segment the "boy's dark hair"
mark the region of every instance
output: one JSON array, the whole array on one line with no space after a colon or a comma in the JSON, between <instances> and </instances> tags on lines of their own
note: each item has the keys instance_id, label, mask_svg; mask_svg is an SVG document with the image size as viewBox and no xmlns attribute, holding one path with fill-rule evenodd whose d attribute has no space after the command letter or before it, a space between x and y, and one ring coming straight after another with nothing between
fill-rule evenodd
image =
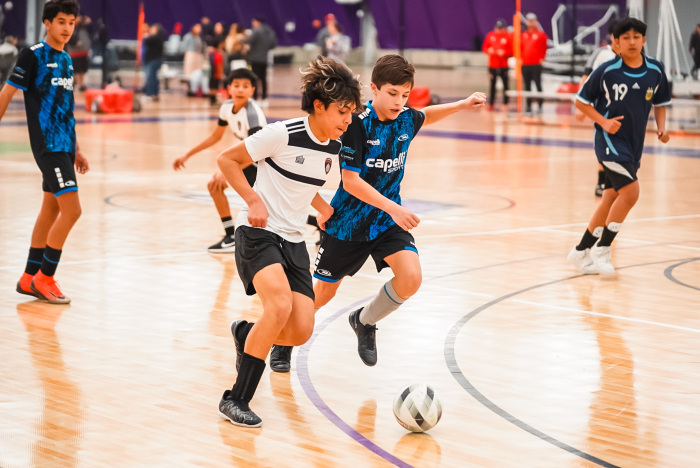
<instances>
[{"instance_id":1,"label":"boy's dark hair","mask_svg":"<svg viewBox=\"0 0 700 468\"><path fill-rule=\"evenodd\" d=\"M52 22L59 13L63 13L67 15L73 15L77 18L79 16L80 8L77 0L47 0L44 6L42 16L42 22L46 20Z\"/></svg>"},{"instance_id":2,"label":"boy's dark hair","mask_svg":"<svg viewBox=\"0 0 700 468\"><path fill-rule=\"evenodd\" d=\"M646 36L647 25L639 19L633 18L628 17L619 21L615 26L613 33L614 38L619 39L620 36L632 30L642 35L642 36Z\"/></svg>"},{"instance_id":3,"label":"boy's dark hair","mask_svg":"<svg viewBox=\"0 0 700 468\"><path fill-rule=\"evenodd\" d=\"M359 76L354 75L348 67L342 63L319 55L306 69L302 70L302 102L301 109L311 114L314 114L314 104L315 100L321 101L326 109L334 102L340 106L354 104L356 110L362 109L362 86L359 80Z\"/></svg>"},{"instance_id":4,"label":"boy's dark hair","mask_svg":"<svg viewBox=\"0 0 700 468\"><path fill-rule=\"evenodd\" d=\"M257 87L258 79L257 75L253 72L247 68L239 68L231 71L224 82L226 88L236 79L248 79L252 87Z\"/></svg>"},{"instance_id":5,"label":"boy's dark hair","mask_svg":"<svg viewBox=\"0 0 700 468\"><path fill-rule=\"evenodd\" d=\"M610 35L614 35L614 32L618 22L617 20L613 20L609 22L607 30L608 34L608 36Z\"/></svg>"},{"instance_id":6,"label":"boy's dark hair","mask_svg":"<svg viewBox=\"0 0 700 468\"><path fill-rule=\"evenodd\" d=\"M371 80L379 90L384 84L397 85L404 85L409 83L413 89L415 69L405 58L399 55L392 54L383 56L378 59L375 64L372 73Z\"/></svg>"}]
</instances>

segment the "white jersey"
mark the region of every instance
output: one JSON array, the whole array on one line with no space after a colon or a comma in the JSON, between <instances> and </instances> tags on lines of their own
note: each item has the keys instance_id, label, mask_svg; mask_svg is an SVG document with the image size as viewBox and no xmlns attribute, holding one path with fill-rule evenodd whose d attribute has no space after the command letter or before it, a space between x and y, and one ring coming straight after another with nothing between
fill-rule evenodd
<instances>
[{"instance_id":1,"label":"white jersey","mask_svg":"<svg viewBox=\"0 0 700 468\"><path fill-rule=\"evenodd\" d=\"M610 45L607 45L599 49L601 50L596 56L592 64L592 69L594 70L603 63L613 59L616 57L615 51L614 53Z\"/></svg>"},{"instance_id":2,"label":"white jersey","mask_svg":"<svg viewBox=\"0 0 700 468\"><path fill-rule=\"evenodd\" d=\"M336 164L341 145L340 140L319 141L309 129L308 116L273 123L246 139L244 143L253 161L259 162L256 182L253 188L262 200L269 214L266 229L291 242L303 242L309 205L316 194L325 183L332 166ZM248 219L248 206L239 211L235 226L250 226Z\"/></svg>"},{"instance_id":3,"label":"white jersey","mask_svg":"<svg viewBox=\"0 0 700 468\"><path fill-rule=\"evenodd\" d=\"M233 100L229 99L222 104L219 111L219 115L218 126L228 126L236 137L240 140L243 140L249 136L251 131L255 132L267 124L265 116L261 109L253 100L249 100L247 106L234 113L233 111L234 105Z\"/></svg>"}]
</instances>

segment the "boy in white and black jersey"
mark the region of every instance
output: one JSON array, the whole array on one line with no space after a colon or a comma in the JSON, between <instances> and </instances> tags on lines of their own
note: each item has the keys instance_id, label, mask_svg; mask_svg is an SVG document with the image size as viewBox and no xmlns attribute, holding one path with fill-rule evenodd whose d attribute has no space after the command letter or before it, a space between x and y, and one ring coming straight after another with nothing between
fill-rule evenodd
<instances>
[{"instance_id":1,"label":"boy in white and black jersey","mask_svg":"<svg viewBox=\"0 0 700 468\"><path fill-rule=\"evenodd\" d=\"M234 136L240 141L255 133L267 124L266 118L260 107L251 99L253 95L258 78L254 73L246 68L241 68L232 71L227 78L227 87L231 98L223 103L220 108L217 126L209 136L185 155L176 159L172 165L175 170L183 169L187 160L196 154L212 146L221 140L228 126ZM225 232L223 239L209 247L208 251L212 253L231 253L235 250L233 235L235 229L227 197L224 192L228 185L221 171L217 170L208 183L208 189L222 222ZM250 185L254 184L256 177L257 165L252 165L244 168L244 174Z\"/></svg>"},{"instance_id":2,"label":"boy in white and black jersey","mask_svg":"<svg viewBox=\"0 0 700 468\"><path fill-rule=\"evenodd\" d=\"M240 320L233 322L231 328L236 345L238 374L232 390L226 390L219 404L219 413L234 424L249 427L259 427L263 421L248 407L265 367L265 360L273 344L295 346L305 343L314 331L314 297L309 257L304 240L309 203L318 211L318 224L322 229L334 210L318 193L332 168L337 166L341 144L338 139L352 121L352 112L361 105L361 84L345 65L319 56L302 74L302 108L309 116L270 124L254 135L221 153L218 160L222 174L248 205L237 216L235 236L237 269L248 295L258 294L263 304L263 314L255 324ZM246 180L242 168L259 162L256 184L251 188Z\"/></svg>"}]
</instances>

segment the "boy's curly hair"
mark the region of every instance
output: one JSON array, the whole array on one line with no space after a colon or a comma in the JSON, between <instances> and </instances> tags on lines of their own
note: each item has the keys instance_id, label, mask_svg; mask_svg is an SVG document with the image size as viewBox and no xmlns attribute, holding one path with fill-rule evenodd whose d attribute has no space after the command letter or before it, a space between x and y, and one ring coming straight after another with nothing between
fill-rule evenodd
<instances>
[{"instance_id":1,"label":"boy's curly hair","mask_svg":"<svg viewBox=\"0 0 700 468\"><path fill-rule=\"evenodd\" d=\"M306 69L301 70L302 78L302 102L301 109L313 115L315 99L321 101L326 109L331 103L335 103L342 107L353 103L357 111L362 108L362 85L359 80L359 75L353 75L352 71L344 64L319 55Z\"/></svg>"}]
</instances>

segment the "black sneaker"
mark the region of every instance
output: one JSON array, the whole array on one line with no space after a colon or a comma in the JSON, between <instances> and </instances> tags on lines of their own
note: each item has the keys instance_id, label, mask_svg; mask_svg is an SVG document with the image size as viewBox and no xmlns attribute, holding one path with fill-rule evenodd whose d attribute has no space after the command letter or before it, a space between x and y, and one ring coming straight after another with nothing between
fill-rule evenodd
<instances>
[{"instance_id":1,"label":"black sneaker","mask_svg":"<svg viewBox=\"0 0 700 468\"><path fill-rule=\"evenodd\" d=\"M291 355L293 347L289 346L273 345L270 356L270 367L274 372L285 373L290 372L291 364Z\"/></svg>"},{"instance_id":2,"label":"black sneaker","mask_svg":"<svg viewBox=\"0 0 700 468\"><path fill-rule=\"evenodd\" d=\"M236 370L238 371L240 367L241 360L244 353L245 344L245 340L239 342L237 335L238 328L247 325L248 322L245 320L237 320L232 322L230 326L234 341L236 350Z\"/></svg>"},{"instance_id":3,"label":"black sneaker","mask_svg":"<svg viewBox=\"0 0 700 468\"><path fill-rule=\"evenodd\" d=\"M598 197L602 197L605 186L605 185L600 183L595 185L595 196Z\"/></svg>"},{"instance_id":4,"label":"black sneaker","mask_svg":"<svg viewBox=\"0 0 700 468\"><path fill-rule=\"evenodd\" d=\"M262 425L262 421L249 407L248 403L243 401L230 399L231 390L226 390L219 404L219 414L224 418L228 420L235 425L245 427L259 427Z\"/></svg>"},{"instance_id":5,"label":"black sneaker","mask_svg":"<svg viewBox=\"0 0 700 468\"><path fill-rule=\"evenodd\" d=\"M235 248L234 237L226 235L221 241L211 246L206 250L211 253L235 253Z\"/></svg>"},{"instance_id":6,"label":"black sneaker","mask_svg":"<svg viewBox=\"0 0 700 468\"><path fill-rule=\"evenodd\" d=\"M349 319L350 325L357 335L358 341L358 353L363 362L368 366L374 366L377 361L376 338L375 334L376 330L376 325L364 325L359 321L359 317L362 307L349 315Z\"/></svg>"}]
</instances>

